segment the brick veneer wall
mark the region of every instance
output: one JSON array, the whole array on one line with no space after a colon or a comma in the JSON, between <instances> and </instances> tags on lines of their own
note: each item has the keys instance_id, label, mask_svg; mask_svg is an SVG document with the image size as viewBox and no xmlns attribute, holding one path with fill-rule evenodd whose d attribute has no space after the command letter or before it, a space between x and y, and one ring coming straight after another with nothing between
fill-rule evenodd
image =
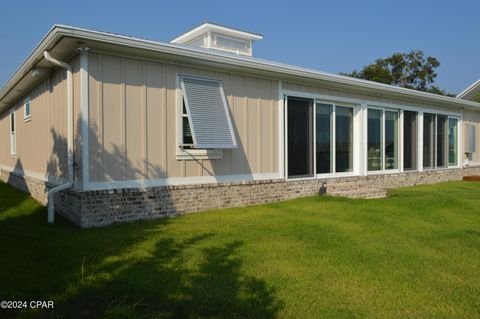
<instances>
[{"instance_id":1,"label":"brick veneer wall","mask_svg":"<svg viewBox=\"0 0 480 319\"><path fill-rule=\"evenodd\" d=\"M448 169L442 170L375 175L356 177L350 177L293 181L273 180L189 185L91 191L82 192L74 190L62 193L57 200L57 210L82 227L93 227L107 225L113 223L155 218L219 208L235 207L274 202L319 194L321 185L326 185L328 194L355 197L357 191L364 192L362 197L369 197L368 189L374 191L392 188L461 180L463 176L462 169Z\"/></svg>"},{"instance_id":2,"label":"brick veneer wall","mask_svg":"<svg viewBox=\"0 0 480 319\"><path fill-rule=\"evenodd\" d=\"M36 200L45 206L47 204L48 192L48 184L44 181L31 177L22 175L12 172L6 170L0 169L0 179L5 182L22 191L29 194Z\"/></svg>"},{"instance_id":3,"label":"brick veneer wall","mask_svg":"<svg viewBox=\"0 0 480 319\"><path fill-rule=\"evenodd\" d=\"M222 183L123 189L92 191L80 191L73 189L56 194L55 204L57 212L63 215L81 227L95 227L108 225L113 223L155 218L219 208L223 208L243 206L274 202L319 194L322 186L326 187L327 194L339 196L371 198L384 196L386 189L459 180L465 175L480 175L480 167L471 167L463 169L450 169L390 174L292 181L278 180L251 181ZM28 192L41 203L46 204L47 198L45 182L28 177L24 177L0 170L1 179L24 191Z\"/></svg>"}]
</instances>

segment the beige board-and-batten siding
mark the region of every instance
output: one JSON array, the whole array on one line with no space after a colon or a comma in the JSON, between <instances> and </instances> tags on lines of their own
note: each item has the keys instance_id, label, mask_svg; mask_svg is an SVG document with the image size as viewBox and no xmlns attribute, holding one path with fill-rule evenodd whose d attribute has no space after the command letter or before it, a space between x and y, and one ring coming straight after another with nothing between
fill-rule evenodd
<instances>
[{"instance_id":1,"label":"beige board-and-batten siding","mask_svg":"<svg viewBox=\"0 0 480 319\"><path fill-rule=\"evenodd\" d=\"M18 175L26 175L37 179L56 183L66 178L67 172L67 88L66 71L62 69L56 69L34 87L23 95L17 102L12 104L10 108L15 108L16 144L16 155L10 155L10 109L0 114L0 129L2 140L0 151L0 168L7 172L13 170ZM74 101L74 113L75 119L79 118L80 111L79 104L80 97L79 60L78 56L69 61L73 69ZM76 119L74 125L74 135L76 139L75 156L77 163L80 158L79 138L77 134L78 123ZM30 97L30 108L31 116L29 120L24 120L24 107L23 102L26 97ZM80 165L78 165L76 175L81 176L79 171ZM29 73L25 76L33 76Z\"/></svg>"},{"instance_id":2,"label":"beige board-and-batten siding","mask_svg":"<svg viewBox=\"0 0 480 319\"><path fill-rule=\"evenodd\" d=\"M476 151L471 154L471 158L469 158L470 161L480 165L480 112L475 112L465 110L463 116L464 114L464 130L463 132L465 147L468 142L469 144L468 136L469 132L468 131L468 125L473 125L476 129L476 140L475 138Z\"/></svg>"},{"instance_id":3,"label":"beige board-and-batten siding","mask_svg":"<svg viewBox=\"0 0 480 319\"><path fill-rule=\"evenodd\" d=\"M277 173L279 169L278 146L278 118L279 102L278 81L237 73L230 73L165 62L148 60L101 53L91 52L89 56L89 137L90 181L94 182L212 176L263 174ZM177 150L177 77L179 73L211 77L222 80L239 148L231 150L223 150L223 158L216 159L178 160L176 156Z\"/></svg>"}]
</instances>

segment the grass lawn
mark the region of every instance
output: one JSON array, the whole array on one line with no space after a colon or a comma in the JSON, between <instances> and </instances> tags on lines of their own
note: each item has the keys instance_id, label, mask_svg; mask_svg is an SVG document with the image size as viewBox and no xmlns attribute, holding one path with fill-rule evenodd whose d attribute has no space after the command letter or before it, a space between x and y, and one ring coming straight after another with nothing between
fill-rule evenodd
<instances>
[{"instance_id":1,"label":"grass lawn","mask_svg":"<svg viewBox=\"0 0 480 319\"><path fill-rule=\"evenodd\" d=\"M17 316L23 318L342 318L362 317L377 318L467 318L480 317L480 183L454 182L391 191L388 198L376 200L354 200L326 197L313 197L275 204L214 211L161 220L139 222L96 229L81 230L59 217L53 226L46 223L46 209L24 194L0 183L0 300L54 300L54 310L13 312L0 309L0 318Z\"/></svg>"}]
</instances>

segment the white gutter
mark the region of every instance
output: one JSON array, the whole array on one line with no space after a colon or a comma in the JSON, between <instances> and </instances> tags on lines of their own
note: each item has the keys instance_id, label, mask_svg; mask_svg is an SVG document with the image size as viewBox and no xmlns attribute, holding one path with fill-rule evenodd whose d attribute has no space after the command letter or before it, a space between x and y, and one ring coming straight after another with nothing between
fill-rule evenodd
<instances>
[{"instance_id":1,"label":"white gutter","mask_svg":"<svg viewBox=\"0 0 480 319\"><path fill-rule=\"evenodd\" d=\"M68 181L65 183L48 190L48 223L53 223L55 218L55 213L54 200L55 194L61 191L73 187L73 80L72 67L67 63L56 59L51 56L48 51L44 51L44 56L47 61L57 66L67 70L67 144L68 152L67 156L68 176Z\"/></svg>"}]
</instances>

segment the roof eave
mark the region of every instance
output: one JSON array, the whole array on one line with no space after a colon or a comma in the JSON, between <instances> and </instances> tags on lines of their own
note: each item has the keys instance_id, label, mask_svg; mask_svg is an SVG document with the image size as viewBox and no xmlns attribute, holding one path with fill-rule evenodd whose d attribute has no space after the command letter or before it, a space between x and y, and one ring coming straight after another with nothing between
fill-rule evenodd
<instances>
[{"instance_id":1,"label":"roof eave","mask_svg":"<svg viewBox=\"0 0 480 319\"><path fill-rule=\"evenodd\" d=\"M334 74L267 61L240 56L227 55L220 52L203 50L192 47L179 46L175 44L163 43L102 32L60 25L55 25L16 71L12 77L0 91L0 113L5 106L1 104L6 94L12 90L20 79L31 70L37 60L43 56L43 51L48 49L63 37L70 37L81 40L99 41L115 45L159 52L176 55L235 66L295 76L339 84L353 86L359 89L374 90L381 92L396 94L404 97L415 98L436 102L446 103L460 107L465 107L480 109L480 103L427 93L393 86Z\"/></svg>"},{"instance_id":2,"label":"roof eave","mask_svg":"<svg viewBox=\"0 0 480 319\"><path fill-rule=\"evenodd\" d=\"M460 93L456 96L457 99L461 99L472 91L479 87L480 87L480 79L479 79L471 85L466 89Z\"/></svg>"}]
</instances>

